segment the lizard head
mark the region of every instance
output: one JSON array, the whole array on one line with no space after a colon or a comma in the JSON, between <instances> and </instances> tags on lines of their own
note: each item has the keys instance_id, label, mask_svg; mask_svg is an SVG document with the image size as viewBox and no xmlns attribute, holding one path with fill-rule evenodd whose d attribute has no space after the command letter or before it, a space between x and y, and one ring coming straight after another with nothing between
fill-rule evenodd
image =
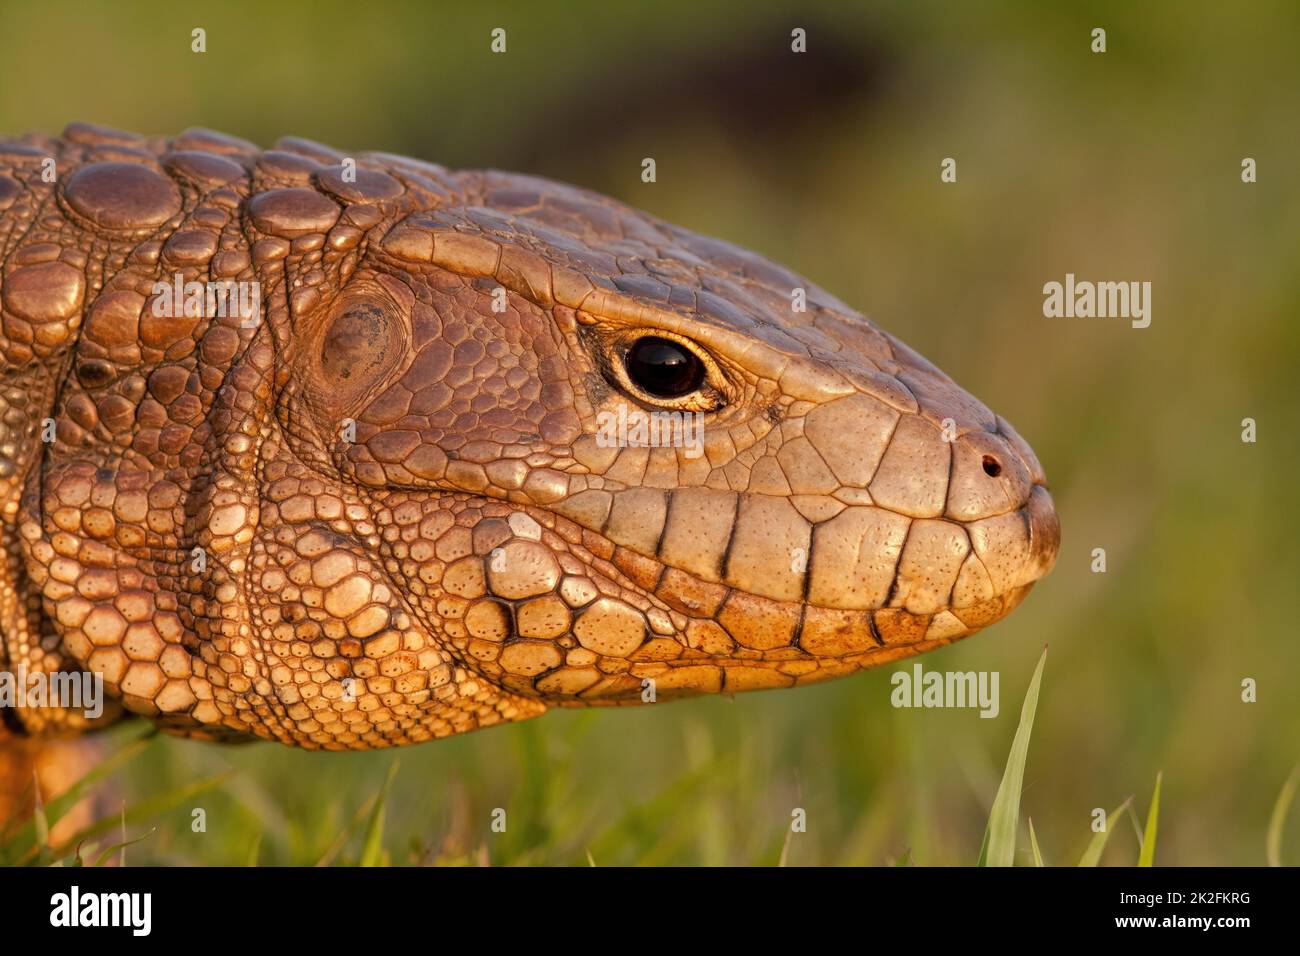
<instances>
[{"instance_id":1,"label":"lizard head","mask_svg":"<svg viewBox=\"0 0 1300 956\"><path fill-rule=\"evenodd\" d=\"M301 481L279 478L263 495L293 529L279 532L264 589L271 603L316 589L300 616L334 630L324 650L385 700L426 708L472 690L496 709L439 718L434 734L535 713L549 706L638 702L687 694L794 686L884 663L967 635L1007 614L1054 562L1060 531L1038 459L1012 427L910 349L813 284L754 254L674 227L602 197L540 179L475 173L466 201L405 214L374 242L342 290L299 321L285 409L297 456L338 477L353 493L306 500Z\"/></svg>"},{"instance_id":2,"label":"lizard head","mask_svg":"<svg viewBox=\"0 0 1300 956\"><path fill-rule=\"evenodd\" d=\"M14 356L57 347L66 376L49 405L58 430L16 507L26 575L42 596L41 666L94 670L124 707L186 734L270 738L310 748L366 748L416 742L566 707L813 683L945 644L1005 616L1054 562L1060 533L1039 461L1012 428L920 356L812 283L760 257L568 185L492 172L460 172L381 153L349 159L323 145L288 138L269 150L201 129L164 142L75 123L50 149L76 172L59 178L50 218L5 273L4 308L15 321ZM100 253L97 266L59 228Z\"/></svg>"}]
</instances>

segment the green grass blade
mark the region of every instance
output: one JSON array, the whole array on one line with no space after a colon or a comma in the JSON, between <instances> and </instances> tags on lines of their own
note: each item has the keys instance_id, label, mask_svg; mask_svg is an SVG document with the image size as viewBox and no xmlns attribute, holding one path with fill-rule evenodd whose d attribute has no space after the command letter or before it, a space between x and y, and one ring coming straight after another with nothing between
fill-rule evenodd
<instances>
[{"instance_id":1,"label":"green grass blade","mask_svg":"<svg viewBox=\"0 0 1300 956\"><path fill-rule=\"evenodd\" d=\"M49 833L50 827L41 795L41 789L37 772L33 771L34 796L33 823L35 834L37 851L44 863L49 853Z\"/></svg>"},{"instance_id":2,"label":"green grass blade","mask_svg":"<svg viewBox=\"0 0 1300 956\"><path fill-rule=\"evenodd\" d=\"M144 841L158 829L154 827L135 839L123 841L108 847L98 856L93 864L94 867L100 867L105 865L115 852L121 852L123 857L123 863L125 858L125 847Z\"/></svg>"},{"instance_id":3,"label":"green grass blade","mask_svg":"<svg viewBox=\"0 0 1300 956\"><path fill-rule=\"evenodd\" d=\"M375 867L383 864L383 837L385 817L385 808L388 795L400 762L395 759L391 764L367 823L359 865L363 867Z\"/></svg>"},{"instance_id":4,"label":"green grass blade","mask_svg":"<svg viewBox=\"0 0 1300 956\"><path fill-rule=\"evenodd\" d=\"M1036 867L1043 867L1044 863L1038 843L1032 821L1032 817L1028 817L1028 828L1034 862Z\"/></svg>"},{"instance_id":5,"label":"green grass blade","mask_svg":"<svg viewBox=\"0 0 1300 956\"><path fill-rule=\"evenodd\" d=\"M85 861L83 854L93 853L99 844L93 842L88 846L84 843L77 846L68 864L70 867L85 867Z\"/></svg>"},{"instance_id":6,"label":"green grass blade","mask_svg":"<svg viewBox=\"0 0 1300 956\"><path fill-rule=\"evenodd\" d=\"M1268 865L1272 867L1281 867L1281 852L1284 824L1300 780L1300 765L1296 766L1284 784L1273 809L1267 833L1266 848L1266 857Z\"/></svg>"},{"instance_id":7,"label":"green grass blade","mask_svg":"<svg viewBox=\"0 0 1300 956\"><path fill-rule=\"evenodd\" d=\"M1003 777L992 805L978 866L1012 866L1014 862L1020 799L1024 771L1047 651L1044 647L1023 702L1020 720L1008 758Z\"/></svg>"},{"instance_id":8,"label":"green grass blade","mask_svg":"<svg viewBox=\"0 0 1300 956\"><path fill-rule=\"evenodd\" d=\"M1096 867L1099 863L1103 851L1114 827L1120 817L1130 806L1132 798L1129 797L1107 817L1104 831L1094 833L1078 863L1078 867Z\"/></svg>"},{"instance_id":9,"label":"green grass blade","mask_svg":"<svg viewBox=\"0 0 1300 956\"><path fill-rule=\"evenodd\" d=\"M1152 800L1143 834L1141 849L1138 863L1138 867L1153 867L1157 833L1162 772L1158 772Z\"/></svg>"},{"instance_id":10,"label":"green grass blade","mask_svg":"<svg viewBox=\"0 0 1300 956\"><path fill-rule=\"evenodd\" d=\"M1137 843L1141 844L1143 837L1143 832L1141 824L1137 817L1136 812L1131 803L1127 809L1127 816L1133 829Z\"/></svg>"}]
</instances>

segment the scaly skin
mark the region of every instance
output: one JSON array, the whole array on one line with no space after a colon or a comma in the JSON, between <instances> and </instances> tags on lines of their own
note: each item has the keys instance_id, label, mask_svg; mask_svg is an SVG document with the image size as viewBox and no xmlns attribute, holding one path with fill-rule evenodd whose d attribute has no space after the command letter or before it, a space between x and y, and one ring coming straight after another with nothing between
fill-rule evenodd
<instances>
[{"instance_id":1,"label":"scaly skin","mask_svg":"<svg viewBox=\"0 0 1300 956\"><path fill-rule=\"evenodd\" d=\"M1011 427L918 355L820 288L760 257L571 186L494 171L458 171L386 154L359 154L355 182L345 182L342 153L299 139L269 149L200 129L166 141L76 124L59 137L0 141L0 352L0 485L6 564L0 577L0 615L7 668L98 671L118 706L177 732L226 739L260 737L309 748L360 749L417 742L571 706L657 699L809 684L947 644L1006 615L1054 562L1060 531L1038 459ZM683 342L707 367L706 384L681 400L655 401L628 380L622 354L647 333ZM703 455L678 447L604 447L597 415L620 407L704 411ZM155 284L184 280L260 282L262 318L155 315ZM41 735L83 729L81 714L51 708L5 715L12 730ZM806 289L807 312L792 311L792 290ZM41 442L43 419L56 422L56 441ZM54 159L57 182L42 181L44 158Z\"/></svg>"}]
</instances>

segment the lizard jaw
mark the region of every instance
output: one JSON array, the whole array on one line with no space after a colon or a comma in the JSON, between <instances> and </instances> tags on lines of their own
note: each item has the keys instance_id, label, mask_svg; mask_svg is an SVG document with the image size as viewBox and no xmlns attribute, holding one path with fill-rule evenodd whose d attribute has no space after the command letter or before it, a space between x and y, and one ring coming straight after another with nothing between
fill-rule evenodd
<instances>
[{"instance_id":1,"label":"lizard jaw","mask_svg":"<svg viewBox=\"0 0 1300 956\"><path fill-rule=\"evenodd\" d=\"M440 588L455 592L427 602L429 627L455 648L455 655L494 684L549 705L639 703L652 683L657 698L802 685L888 663L963 638L1001 619L1021 603L1035 581L1051 568L1059 541L1059 527L1046 489L1036 485L1025 508L982 532L989 548L995 533L1019 527L1029 536L1023 564L1001 578L1002 589L977 599L948 600L942 607L919 610L904 607L906 585L894 584L890 602L867 608L831 607L800 601L779 601L719 584L635 551L548 510L483 500L478 502L480 526L454 533L473 543L475 553L457 559L442 571Z\"/></svg>"}]
</instances>

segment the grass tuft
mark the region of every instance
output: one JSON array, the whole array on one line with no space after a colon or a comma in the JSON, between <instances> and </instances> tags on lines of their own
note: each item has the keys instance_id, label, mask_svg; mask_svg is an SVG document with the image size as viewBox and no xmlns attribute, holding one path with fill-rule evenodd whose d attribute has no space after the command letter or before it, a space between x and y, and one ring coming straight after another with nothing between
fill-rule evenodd
<instances>
[{"instance_id":1,"label":"grass tuft","mask_svg":"<svg viewBox=\"0 0 1300 956\"><path fill-rule=\"evenodd\" d=\"M395 759L390 765L384 782L378 794L372 811L367 822L359 865L363 867L372 867L384 865L386 855L383 846L383 838L386 802L400 762Z\"/></svg>"},{"instance_id":2,"label":"grass tuft","mask_svg":"<svg viewBox=\"0 0 1300 956\"><path fill-rule=\"evenodd\" d=\"M1103 830L1094 833L1078 863L1078 867L1097 867L1110 835L1120 817L1130 806L1132 797L1130 797L1108 815Z\"/></svg>"},{"instance_id":3,"label":"grass tuft","mask_svg":"<svg viewBox=\"0 0 1300 956\"><path fill-rule=\"evenodd\" d=\"M1155 786L1145 828L1143 832L1138 863L1138 867L1152 867L1154 863L1159 811L1159 807L1162 773L1158 771Z\"/></svg>"},{"instance_id":4,"label":"grass tuft","mask_svg":"<svg viewBox=\"0 0 1300 956\"><path fill-rule=\"evenodd\" d=\"M1027 819L1030 840L1034 863L1035 867L1043 867L1044 864L1031 817Z\"/></svg>"},{"instance_id":5,"label":"grass tuft","mask_svg":"<svg viewBox=\"0 0 1300 956\"><path fill-rule=\"evenodd\" d=\"M1282 867L1281 856L1284 824L1300 780L1300 765L1296 765L1281 789L1272 811L1266 839L1266 857L1268 865L1272 867Z\"/></svg>"},{"instance_id":6,"label":"grass tuft","mask_svg":"<svg viewBox=\"0 0 1300 956\"><path fill-rule=\"evenodd\" d=\"M992 806L978 863L979 866L1014 866L1020 800L1024 772L1047 651L1044 646L1023 703L1019 722L1000 785Z\"/></svg>"}]
</instances>

